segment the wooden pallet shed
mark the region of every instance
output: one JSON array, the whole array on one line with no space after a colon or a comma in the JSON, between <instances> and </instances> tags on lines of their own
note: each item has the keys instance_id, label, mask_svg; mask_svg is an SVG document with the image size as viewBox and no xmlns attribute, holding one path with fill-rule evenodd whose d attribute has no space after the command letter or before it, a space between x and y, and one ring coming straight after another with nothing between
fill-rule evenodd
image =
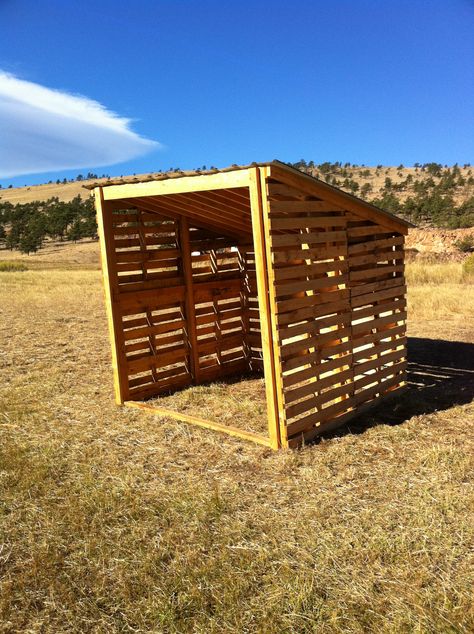
<instances>
[{"instance_id":1,"label":"wooden pallet shed","mask_svg":"<svg viewBox=\"0 0 474 634\"><path fill-rule=\"evenodd\" d=\"M404 237L410 224L361 200L277 161L217 170L160 174L93 183L101 245L103 275L111 341L116 401L256 441L273 448L296 446L349 420L385 398L399 393L405 384L406 360L406 288L404 274ZM268 435L254 433L146 403L148 399L195 384L205 383L245 372L264 372L268 419Z\"/></svg>"}]
</instances>

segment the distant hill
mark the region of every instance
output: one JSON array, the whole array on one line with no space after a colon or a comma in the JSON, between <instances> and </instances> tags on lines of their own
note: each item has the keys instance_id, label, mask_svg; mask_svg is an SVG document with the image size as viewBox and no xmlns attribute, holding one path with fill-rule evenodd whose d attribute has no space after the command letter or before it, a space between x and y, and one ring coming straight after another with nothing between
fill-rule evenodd
<instances>
[{"instance_id":1,"label":"distant hill","mask_svg":"<svg viewBox=\"0 0 474 634\"><path fill-rule=\"evenodd\" d=\"M384 166L368 167L364 165L343 164L339 162L316 164L312 161L301 160L292 166L375 204L386 210L406 218L422 226L428 226L454 228L474 226L474 168L469 165L459 166L443 166L436 163L416 164L412 167L398 166ZM107 182L107 177L21 187L0 189L0 204L8 201L13 204L22 204L34 201L45 201L56 196L60 201L68 202L79 196L85 201L91 193L82 186L92 182ZM123 179L132 181L137 177L133 175Z\"/></svg>"}]
</instances>

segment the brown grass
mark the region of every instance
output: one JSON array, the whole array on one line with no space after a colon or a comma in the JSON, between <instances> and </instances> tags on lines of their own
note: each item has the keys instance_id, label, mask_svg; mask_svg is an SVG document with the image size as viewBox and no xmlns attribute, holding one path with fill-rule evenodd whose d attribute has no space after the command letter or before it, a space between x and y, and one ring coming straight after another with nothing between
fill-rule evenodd
<instances>
[{"instance_id":1,"label":"brown grass","mask_svg":"<svg viewBox=\"0 0 474 634\"><path fill-rule=\"evenodd\" d=\"M100 259L99 244L97 240L83 239L76 243L67 241L46 241L41 249L34 253L27 255L16 250L0 249L0 259L6 263L15 263L26 266L29 269L41 270L52 269L64 270L69 269L85 270L92 269L100 270Z\"/></svg>"},{"instance_id":2,"label":"brown grass","mask_svg":"<svg viewBox=\"0 0 474 634\"><path fill-rule=\"evenodd\" d=\"M239 633L324 632L472 632L474 628L472 593L474 574L473 380L474 286L462 286L451 271L441 283L436 271L417 273L410 288L412 381L422 383L404 399L303 450L278 453L215 433L114 406L105 315L99 271L34 270L0 274L1 319L0 446L0 632L160 632Z\"/></svg>"}]
</instances>

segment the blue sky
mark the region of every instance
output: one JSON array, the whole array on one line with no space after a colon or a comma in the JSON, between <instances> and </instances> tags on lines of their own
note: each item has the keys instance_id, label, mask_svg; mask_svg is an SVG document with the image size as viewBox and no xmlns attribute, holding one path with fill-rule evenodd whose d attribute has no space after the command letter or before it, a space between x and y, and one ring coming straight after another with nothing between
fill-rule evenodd
<instances>
[{"instance_id":1,"label":"blue sky","mask_svg":"<svg viewBox=\"0 0 474 634\"><path fill-rule=\"evenodd\" d=\"M119 175L179 167L183 169L270 160L346 161L370 165L436 161L445 164L474 162L474 2L466 0L349 0L292 2L202 1L44 0L0 0L0 69L4 74L3 110L0 91L0 167L5 164L2 186L30 184L89 171ZM62 92L72 118L60 114ZM48 99L59 100L56 109L50 108ZM71 102L70 94L88 98Z\"/></svg>"}]
</instances>

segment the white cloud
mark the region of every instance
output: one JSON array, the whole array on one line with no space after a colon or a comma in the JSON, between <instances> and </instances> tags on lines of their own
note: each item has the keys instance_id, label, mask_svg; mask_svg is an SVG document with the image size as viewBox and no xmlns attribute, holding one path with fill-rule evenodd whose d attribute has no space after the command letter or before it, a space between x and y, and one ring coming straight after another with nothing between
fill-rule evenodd
<instances>
[{"instance_id":1,"label":"white cloud","mask_svg":"<svg viewBox=\"0 0 474 634\"><path fill-rule=\"evenodd\" d=\"M109 165L129 160L161 147L159 143L142 137L130 130L130 121L106 109L102 104L85 97L51 89L16 77L0 70L0 178L6 178L20 175L76 168L90 168Z\"/></svg>"}]
</instances>

